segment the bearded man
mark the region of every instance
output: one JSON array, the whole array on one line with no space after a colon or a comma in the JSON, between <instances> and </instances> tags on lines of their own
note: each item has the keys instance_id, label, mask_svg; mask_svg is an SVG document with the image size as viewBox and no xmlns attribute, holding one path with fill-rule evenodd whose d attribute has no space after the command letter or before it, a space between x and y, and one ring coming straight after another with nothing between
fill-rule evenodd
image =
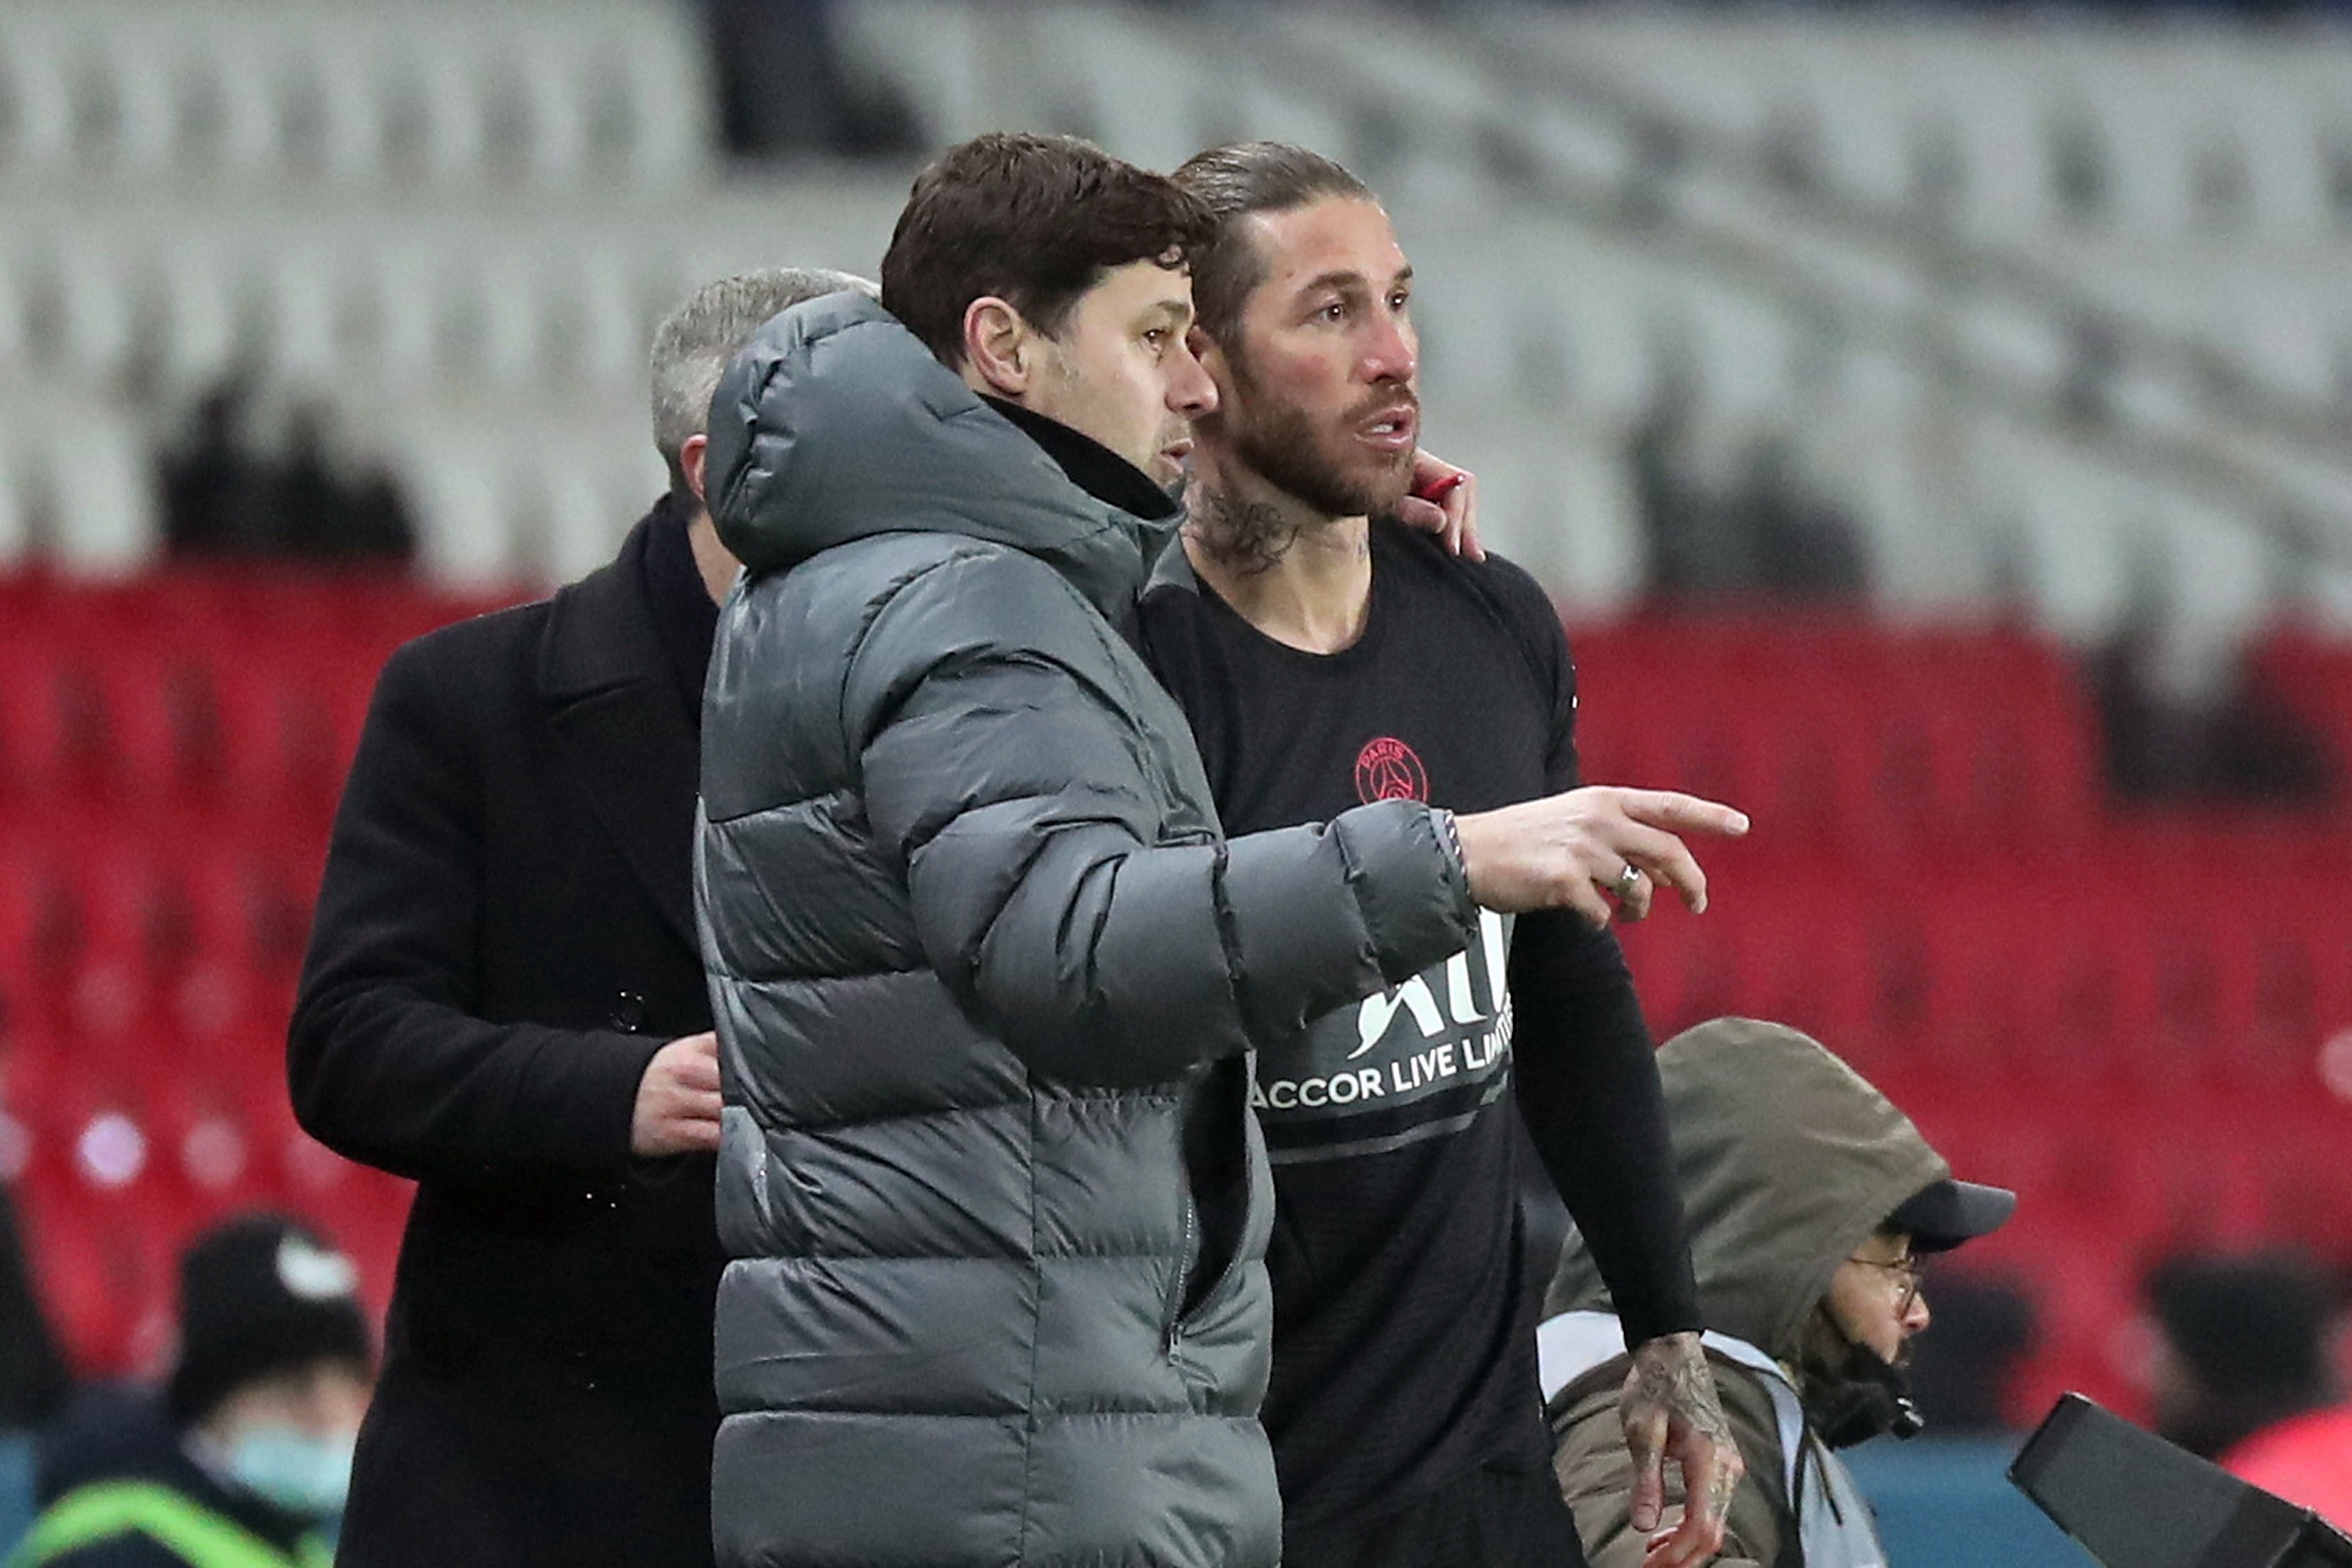
<instances>
[{"instance_id":1,"label":"bearded man","mask_svg":"<svg viewBox=\"0 0 2352 1568\"><path fill-rule=\"evenodd\" d=\"M1299 148L1256 142L1203 153L1176 174L1217 221L1192 258L1200 357L1217 386L1214 405L1197 416L1181 547L1165 556L1141 606L1139 637L1149 663L1187 710L1224 829L1239 836L1325 819L1385 798L1456 810L1465 855L1479 857L1498 809L1547 795L1567 807L1553 825L1581 869L1566 906L1511 918L1489 909L1469 945L1392 988L1259 1047L1255 1098L1275 1172L1274 1366L1263 1415L1282 1489L1286 1568L1337 1564L1557 1564L1581 1561L1571 1519L1552 1481L1533 1353L1538 1278L1519 1207L1513 1102L1616 1295L1633 1358L1622 1410L1635 1461L1634 1518L1658 1521L1664 1455L1678 1459L1693 1507L1664 1561L1696 1563L1715 1550L1738 1464L1697 1342L1699 1317L1649 1037L1609 921L1645 914L1657 883L1675 886L1666 807L1654 792L1581 786L1574 747L1574 673L1559 621L1537 583L1500 559L1455 559L1442 542L1397 525L1420 433L1411 270L1385 214L1366 186L1337 164Z\"/></svg>"}]
</instances>

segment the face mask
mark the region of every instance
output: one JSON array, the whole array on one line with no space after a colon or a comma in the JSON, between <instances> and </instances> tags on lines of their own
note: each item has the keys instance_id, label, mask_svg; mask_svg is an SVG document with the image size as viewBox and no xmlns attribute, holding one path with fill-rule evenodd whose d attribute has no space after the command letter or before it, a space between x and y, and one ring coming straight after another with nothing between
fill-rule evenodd
<instances>
[{"instance_id":1,"label":"face mask","mask_svg":"<svg viewBox=\"0 0 2352 1568\"><path fill-rule=\"evenodd\" d=\"M1804 1405L1817 1433L1830 1448L1845 1447L1886 1432L1905 1440L1923 1430L1925 1421L1908 1394L1907 1380L1902 1368L1889 1365L1869 1348L1846 1339L1824 1306L1807 1322L1796 1360Z\"/></svg>"},{"instance_id":2,"label":"face mask","mask_svg":"<svg viewBox=\"0 0 2352 1568\"><path fill-rule=\"evenodd\" d=\"M347 1495L353 1457L354 1438L321 1439L288 1426L263 1426L247 1431L231 1442L225 1455L229 1474L239 1486L280 1509L310 1519L323 1519L341 1512Z\"/></svg>"},{"instance_id":3,"label":"face mask","mask_svg":"<svg viewBox=\"0 0 2352 1568\"><path fill-rule=\"evenodd\" d=\"M1817 1314L1800 1360L1806 1410L1822 1441L1832 1449L1848 1447L1886 1432L1904 1440L1916 1435L1926 1424L1910 1397L1903 1368L1889 1365L1867 1347L1843 1339L1825 1311Z\"/></svg>"}]
</instances>

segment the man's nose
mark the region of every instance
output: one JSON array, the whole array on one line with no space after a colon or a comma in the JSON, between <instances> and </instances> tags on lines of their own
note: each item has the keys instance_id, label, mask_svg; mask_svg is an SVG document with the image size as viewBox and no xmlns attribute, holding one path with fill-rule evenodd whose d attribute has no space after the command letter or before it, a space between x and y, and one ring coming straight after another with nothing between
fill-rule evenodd
<instances>
[{"instance_id":1,"label":"man's nose","mask_svg":"<svg viewBox=\"0 0 2352 1568\"><path fill-rule=\"evenodd\" d=\"M1903 1328L1906 1336L1923 1331L1928 1327L1932 1316L1923 1292L1914 1296L1904 1314Z\"/></svg>"},{"instance_id":2,"label":"man's nose","mask_svg":"<svg viewBox=\"0 0 2352 1568\"><path fill-rule=\"evenodd\" d=\"M1168 382L1166 405L1171 411L1192 419L1213 412L1219 404L1214 382L1188 342L1179 342Z\"/></svg>"},{"instance_id":3,"label":"man's nose","mask_svg":"<svg viewBox=\"0 0 2352 1568\"><path fill-rule=\"evenodd\" d=\"M1409 323L1401 316L1391 314L1381 317L1373 329L1359 364L1359 372L1367 383L1390 382L1412 383L1417 372L1417 340Z\"/></svg>"}]
</instances>

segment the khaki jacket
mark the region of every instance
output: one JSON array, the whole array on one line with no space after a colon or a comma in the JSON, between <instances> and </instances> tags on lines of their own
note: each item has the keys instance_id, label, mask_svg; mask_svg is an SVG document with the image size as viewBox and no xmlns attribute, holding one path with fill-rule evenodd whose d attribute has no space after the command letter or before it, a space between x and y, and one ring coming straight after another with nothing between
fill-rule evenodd
<instances>
[{"instance_id":1,"label":"khaki jacket","mask_svg":"<svg viewBox=\"0 0 2352 1568\"><path fill-rule=\"evenodd\" d=\"M1711 1332L1742 1342L1785 1368L1795 1365L1805 1331L1838 1268L1905 1200L1951 1173L1909 1120L1864 1079L1807 1036L1778 1025L1727 1017L1701 1025L1665 1043L1658 1057L1677 1176L1687 1212L1703 1319ZM1622 1355L1562 1367L1547 1358L1559 1476L1595 1568L1633 1568L1646 1544L1629 1526L1631 1468L1614 1406L1628 1364ZM1710 1351L1723 1400L1747 1468L1733 1502L1724 1562L1794 1568L1805 1562L1787 1479L1790 1468L1766 1375ZM1591 1255L1572 1235L1546 1300L1545 1316L1611 1310ZM1810 1435L1803 1463L1839 1468Z\"/></svg>"}]
</instances>

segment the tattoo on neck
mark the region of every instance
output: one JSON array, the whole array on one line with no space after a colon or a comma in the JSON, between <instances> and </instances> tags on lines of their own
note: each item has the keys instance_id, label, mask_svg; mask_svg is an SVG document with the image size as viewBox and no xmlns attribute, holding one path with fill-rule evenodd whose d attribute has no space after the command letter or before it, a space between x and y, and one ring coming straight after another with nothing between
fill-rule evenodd
<instances>
[{"instance_id":1,"label":"tattoo on neck","mask_svg":"<svg viewBox=\"0 0 2352 1568\"><path fill-rule=\"evenodd\" d=\"M1242 501L1198 485L1188 493L1188 516L1184 530L1210 559L1222 566L1248 575L1269 570L1288 552L1303 531L1303 525L1291 520L1274 503Z\"/></svg>"}]
</instances>

